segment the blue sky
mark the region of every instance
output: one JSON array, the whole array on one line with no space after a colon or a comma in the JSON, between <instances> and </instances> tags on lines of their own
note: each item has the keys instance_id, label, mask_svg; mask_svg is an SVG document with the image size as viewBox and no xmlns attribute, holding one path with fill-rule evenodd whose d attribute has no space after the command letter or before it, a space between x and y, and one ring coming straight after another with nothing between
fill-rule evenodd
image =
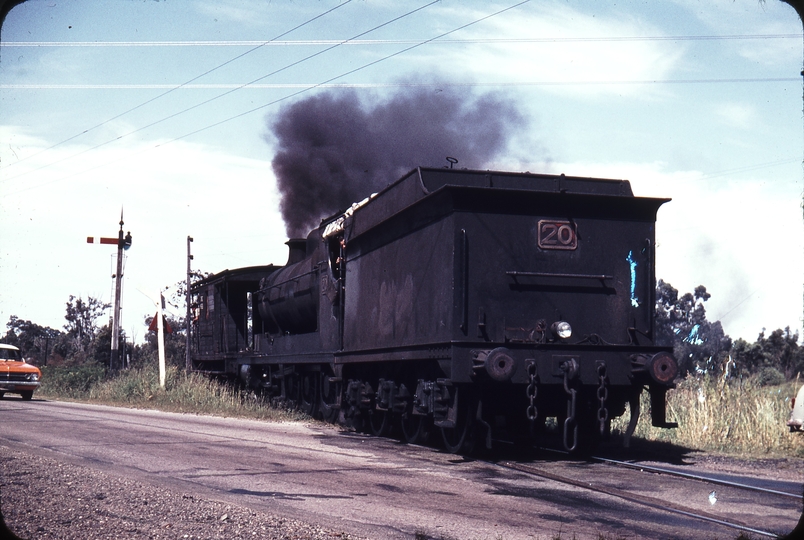
<instances>
[{"instance_id":1,"label":"blue sky","mask_svg":"<svg viewBox=\"0 0 804 540\"><path fill-rule=\"evenodd\" d=\"M146 332L141 320L154 309L146 295L184 279L187 234L193 236L194 268L208 271L286 261L285 234L271 161L277 148L269 127L282 108L319 93L353 91L367 101L386 99L409 88L448 89L468 99L490 93L515 104L525 121L487 168L629 179L636 195L673 198L658 212L656 273L684 293L703 283L713 296L706 306L711 319L720 319L727 333L753 341L762 328L801 328L804 237L802 222L802 23L791 7L777 0L627 2L607 3L571 0L442 2L373 0L264 1L30 1L13 8L0 30L0 322L13 315L60 329L69 294L112 301L112 247L86 244L86 236L115 236L121 208L134 242L126 260L123 329L138 340Z\"/></svg>"}]
</instances>

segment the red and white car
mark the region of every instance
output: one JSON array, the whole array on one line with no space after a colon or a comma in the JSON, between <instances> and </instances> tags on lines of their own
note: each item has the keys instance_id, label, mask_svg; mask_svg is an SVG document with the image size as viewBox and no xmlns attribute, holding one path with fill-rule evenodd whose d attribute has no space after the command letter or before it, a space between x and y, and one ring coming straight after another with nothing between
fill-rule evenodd
<instances>
[{"instance_id":1,"label":"red and white car","mask_svg":"<svg viewBox=\"0 0 804 540\"><path fill-rule=\"evenodd\" d=\"M0 343L0 399L7 393L16 393L21 395L24 400L31 400L34 392L40 385L41 371L37 367L27 363L23 360L20 351L16 346Z\"/></svg>"}]
</instances>

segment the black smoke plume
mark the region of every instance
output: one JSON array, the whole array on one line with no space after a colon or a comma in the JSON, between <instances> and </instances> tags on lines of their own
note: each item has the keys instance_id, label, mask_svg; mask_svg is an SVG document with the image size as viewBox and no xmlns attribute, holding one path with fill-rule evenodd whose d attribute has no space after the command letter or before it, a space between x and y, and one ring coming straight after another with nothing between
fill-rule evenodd
<instances>
[{"instance_id":1,"label":"black smoke plume","mask_svg":"<svg viewBox=\"0 0 804 540\"><path fill-rule=\"evenodd\" d=\"M362 100L355 91L349 90L322 93L283 107L269 123L278 148L272 163L281 196L280 207L289 237L301 237L327 217L378 191L417 166L447 166L447 155L459 159L458 167L481 169L506 147L510 136L524 126L524 119L512 102L494 93L469 98L455 89L427 86L401 92L386 99Z\"/></svg>"}]
</instances>

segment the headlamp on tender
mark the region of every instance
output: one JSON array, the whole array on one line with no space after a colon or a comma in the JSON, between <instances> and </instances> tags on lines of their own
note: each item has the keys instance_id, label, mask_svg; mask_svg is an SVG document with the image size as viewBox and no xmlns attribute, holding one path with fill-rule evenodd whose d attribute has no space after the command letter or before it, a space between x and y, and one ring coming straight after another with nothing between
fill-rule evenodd
<instances>
[{"instance_id":1,"label":"headlamp on tender","mask_svg":"<svg viewBox=\"0 0 804 540\"><path fill-rule=\"evenodd\" d=\"M560 339L565 340L571 337L572 333L572 329L570 324L565 321L556 321L551 326L551 330L554 336Z\"/></svg>"}]
</instances>

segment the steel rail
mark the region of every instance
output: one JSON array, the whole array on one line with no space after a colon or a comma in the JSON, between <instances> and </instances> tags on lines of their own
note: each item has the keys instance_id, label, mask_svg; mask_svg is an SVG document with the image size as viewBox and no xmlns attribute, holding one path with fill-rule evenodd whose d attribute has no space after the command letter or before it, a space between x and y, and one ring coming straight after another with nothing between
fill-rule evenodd
<instances>
[{"instance_id":1,"label":"steel rail","mask_svg":"<svg viewBox=\"0 0 804 540\"><path fill-rule=\"evenodd\" d=\"M595 456L590 456L590 458L601 462L659 474L663 474L696 480L714 484L771 494L797 499L801 499L803 495L781 491L725 480L669 469L633 463Z\"/></svg>"},{"instance_id":2,"label":"steel rail","mask_svg":"<svg viewBox=\"0 0 804 540\"><path fill-rule=\"evenodd\" d=\"M725 480L664 468L634 463L597 456L588 456L588 459L595 460L601 462L658 474L663 474L696 480L718 485L732 487L798 499L802 499L802 495L781 491ZM539 450L548 451L568 455L570 454L566 451L542 447L538 447Z\"/></svg>"},{"instance_id":3,"label":"steel rail","mask_svg":"<svg viewBox=\"0 0 804 540\"><path fill-rule=\"evenodd\" d=\"M634 503L664 511L690 517L742 531L772 538L778 538L778 534L753 528L741 523L725 521L717 516L702 512L697 512L676 504L643 495L638 496L615 488L597 486L590 482L577 480L540 470L532 466L508 461L494 463L498 466L545 478L551 480L619 498Z\"/></svg>"}]
</instances>

